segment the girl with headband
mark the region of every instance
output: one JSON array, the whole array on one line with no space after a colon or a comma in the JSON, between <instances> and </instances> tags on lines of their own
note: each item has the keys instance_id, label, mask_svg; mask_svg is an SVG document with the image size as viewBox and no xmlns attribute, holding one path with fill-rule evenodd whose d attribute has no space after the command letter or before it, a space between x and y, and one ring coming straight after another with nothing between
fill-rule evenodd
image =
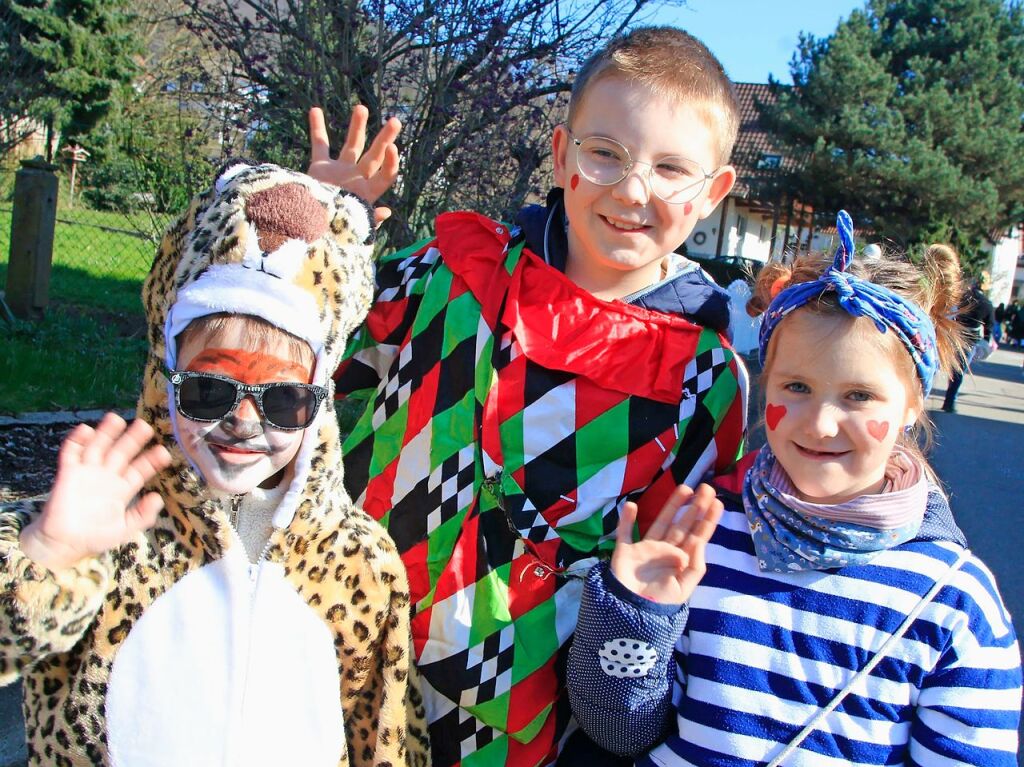
<instances>
[{"instance_id":1,"label":"girl with headband","mask_svg":"<svg viewBox=\"0 0 1024 767\"><path fill-rule=\"evenodd\" d=\"M1020 657L1015 633L991 572L968 549L950 514L948 501L917 445L926 426L925 403L937 370L948 371L964 344L950 310L962 294L956 254L944 246L931 246L921 267L889 258L853 259L852 221L844 211L838 218L840 245L834 258L803 257L790 267L774 264L761 272L750 307L765 314L759 339L767 446L742 462L749 469L732 488L680 487L639 543L633 543L629 508L611 561L589 572L568 669L573 710L582 727L603 747L647 765L1015 765L1021 702Z\"/></svg>"}]
</instances>

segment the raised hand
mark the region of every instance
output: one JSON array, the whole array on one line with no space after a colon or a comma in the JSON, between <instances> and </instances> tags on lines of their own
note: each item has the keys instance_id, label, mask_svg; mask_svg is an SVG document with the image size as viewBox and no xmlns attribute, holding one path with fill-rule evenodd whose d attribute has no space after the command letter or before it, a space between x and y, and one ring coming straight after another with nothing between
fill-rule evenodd
<instances>
[{"instance_id":1,"label":"raised hand","mask_svg":"<svg viewBox=\"0 0 1024 767\"><path fill-rule=\"evenodd\" d=\"M21 550L32 560L54 570L72 566L85 557L94 556L125 542L139 531L151 527L164 503L158 493L151 492L136 500L136 496L149 479L170 463L171 456L163 446L145 447L154 432L145 421L135 420L129 427L117 414L107 413L95 429L81 423L64 439L58 457L58 469L52 490L40 516L25 528L20 535Z\"/></svg>"},{"instance_id":2,"label":"raised hand","mask_svg":"<svg viewBox=\"0 0 1024 767\"><path fill-rule=\"evenodd\" d=\"M612 571L620 582L636 594L660 603L680 604L688 601L706 569L704 555L705 548L723 512L723 507L708 484L700 484L695 492L683 485L678 486L670 496L642 540L634 543L631 534L637 511L636 504L629 502L625 503L616 533L616 543L611 562Z\"/></svg>"},{"instance_id":3,"label":"raised hand","mask_svg":"<svg viewBox=\"0 0 1024 767\"><path fill-rule=\"evenodd\" d=\"M311 161L307 174L320 181L340 187L361 197L372 205L396 180L399 168L399 154L395 141L402 127L398 118L389 118L373 140L368 150L364 151L367 135L368 109L361 104L353 108L345 142L336 160L331 158L330 145L323 112L318 106L309 110L309 128L311 148ZM375 220L378 225L390 216L391 210L385 207L377 207L375 211Z\"/></svg>"}]
</instances>

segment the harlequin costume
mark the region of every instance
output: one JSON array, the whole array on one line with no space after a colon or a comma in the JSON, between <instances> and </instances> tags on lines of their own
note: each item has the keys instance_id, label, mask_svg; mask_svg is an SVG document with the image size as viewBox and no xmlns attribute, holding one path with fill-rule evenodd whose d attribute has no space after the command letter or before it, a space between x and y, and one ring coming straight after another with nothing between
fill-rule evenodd
<instances>
[{"instance_id":1,"label":"harlequin costume","mask_svg":"<svg viewBox=\"0 0 1024 767\"><path fill-rule=\"evenodd\" d=\"M341 479L337 420L329 399L305 430L287 487L232 497L211 492L175 442L167 369L176 369L176 337L192 318L224 312L257 316L308 342L316 357L312 383L327 386L349 334L364 317L372 295L372 214L353 196L272 165L230 167L166 233L143 289L150 346L138 412L172 454L172 464L146 484L166 502L154 527L99 557L87 558L68 570L52 571L28 559L18 548L19 532L39 509L26 502L0 513L0 680L23 678L30 764L35 765L361 765L425 765L430 763L422 712L410 665L407 581L398 553L383 529L350 502ZM237 507L264 507L273 502L265 545L251 558L244 544L254 533L231 525Z\"/></svg>"},{"instance_id":2,"label":"harlequin costume","mask_svg":"<svg viewBox=\"0 0 1024 767\"><path fill-rule=\"evenodd\" d=\"M526 248L522 233L474 213L451 213L437 218L435 238L384 258L377 271L377 298L335 378L339 394L365 399L365 409L344 445L346 484L356 501L387 527L409 571L417 665L423 678L435 765L542 765L552 762L571 727L562 669L575 622L585 573L598 558L610 555L619 511L626 500L639 501L641 530L678 482L696 483L705 473L731 465L743 438L745 394L742 366L720 334L682 319L699 308L679 306L674 314L592 296Z\"/></svg>"}]
</instances>

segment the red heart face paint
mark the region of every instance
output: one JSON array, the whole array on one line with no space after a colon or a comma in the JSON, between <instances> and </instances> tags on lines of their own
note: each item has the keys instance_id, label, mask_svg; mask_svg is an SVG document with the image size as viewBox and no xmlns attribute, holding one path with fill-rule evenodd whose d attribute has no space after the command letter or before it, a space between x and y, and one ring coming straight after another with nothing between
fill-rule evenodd
<instances>
[{"instance_id":1,"label":"red heart face paint","mask_svg":"<svg viewBox=\"0 0 1024 767\"><path fill-rule=\"evenodd\" d=\"M875 439L880 442L884 441L888 433L890 425L887 421L881 421L869 420L866 424L867 431Z\"/></svg>"},{"instance_id":2,"label":"red heart face paint","mask_svg":"<svg viewBox=\"0 0 1024 767\"><path fill-rule=\"evenodd\" d=\"M573 174L570 180L570 188L574 191L578 188L580 178L578 174Z\"/></svg>"},{"instance_id":3,"label":"red heart face paint","mask_svg":"<svg viewBox=\"0 0 1024 767\"><path fill-rule=\"evenodd\" d=\"M684 206L684 215L690 215L693 210L693 206L692 202L687 202Z\"/></svg>"},{"instance_id":4,"label":"red heart face paint","mask_svg":"<svg viewBox=\"0 0 1024 767\"><path fill-rule=\"evenodd\" d=\"M787 410L784 405L768 404L765 413L765 418L766 424L770 430L774 431L777 427L779 422L786 414Z\"/></svg>"}]
</instances>

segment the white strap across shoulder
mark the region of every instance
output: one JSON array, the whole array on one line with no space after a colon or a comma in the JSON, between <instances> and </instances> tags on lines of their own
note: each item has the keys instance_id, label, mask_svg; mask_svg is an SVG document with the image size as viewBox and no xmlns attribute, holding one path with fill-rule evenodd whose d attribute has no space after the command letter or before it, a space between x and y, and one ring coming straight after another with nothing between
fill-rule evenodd
<instances>
[{"instance_id":1,"label":"white strap across shoulder","mask_svg":"<svg viewBox=\"0 0 1024 767\"><path fill-rule=\"evenodd\" d=\"M865 678L880 661L886 658L924 609L962 566L971 555L969 550L964 549L956 560L933 585L910 612L895 632L890 635L879 649L836 695L826 706L819 710L772 761L766 767L779 767L783 762L817 727L823 719L837 707L861 680Z\"/></svg>"}]
</instances>

